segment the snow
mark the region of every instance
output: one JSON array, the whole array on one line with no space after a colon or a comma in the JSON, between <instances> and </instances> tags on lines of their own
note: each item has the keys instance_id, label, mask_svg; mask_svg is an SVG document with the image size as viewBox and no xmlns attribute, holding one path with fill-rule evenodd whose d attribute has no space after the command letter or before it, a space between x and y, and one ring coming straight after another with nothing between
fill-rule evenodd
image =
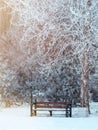
<instances>
[{"instance_id":1,"label":"snow","mask_svg":"<svg viewBox=\"0 0 98 130\"><path fill-rule=\"evenodd\" d=\"M56 116L50 117L44 116L30 117L29 114L29 107L25 106L27 107L8 108L3 109L2 107L0 110L0 130L35 130L33 129L38 130L98 130L98 124L97 126L98 120L98 103L92 103L91 106L91 115L87 117L87 116L82 115L84 111L83 112L83 108L81 111L81 108L73 108L73 117L71 118L66 118L63 116Z\"/></svg>"}]
</instances>

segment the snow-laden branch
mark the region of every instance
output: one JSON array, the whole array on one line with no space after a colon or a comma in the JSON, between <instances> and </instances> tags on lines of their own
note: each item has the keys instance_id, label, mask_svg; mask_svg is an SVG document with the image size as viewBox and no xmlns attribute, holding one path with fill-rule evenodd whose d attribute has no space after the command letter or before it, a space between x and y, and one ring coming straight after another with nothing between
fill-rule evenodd
<instances>
[{"instance_id":1,"label":"snow-laden branch","mask_svg":"<svg viewBox=\"0 0 98 130\"><path fill-rule=\"evenodd\" d=\"M52 72L52 68L60 61L62 61L60 65L58 66L62 66L62 62L66 63L73 62L74 57L78 56L78 60L79 58L81 65L84 51L87 44L88 44L87 51L88 52L90 51L92 47L92 43L94 43L94 38L92 39L96 33L97 32L96 25L97 22L94 22L93 19L96 21L95 15L92 13L90 13L94 11L95 6L96 5L92 4L94 7L90 7L88 11L87 6L86 0L31 0L4 0L5 5L11 9L10 27L6 35L7 39L7 40L4 42L9 41L8 47L8 51L7 55L5 54L9 62L10 66L18 71L19 71L22 67L24 72L32 71L32 73L36 70L37 72L42 74L46 71L48 73Z\"/></svg>"}]
</instances>

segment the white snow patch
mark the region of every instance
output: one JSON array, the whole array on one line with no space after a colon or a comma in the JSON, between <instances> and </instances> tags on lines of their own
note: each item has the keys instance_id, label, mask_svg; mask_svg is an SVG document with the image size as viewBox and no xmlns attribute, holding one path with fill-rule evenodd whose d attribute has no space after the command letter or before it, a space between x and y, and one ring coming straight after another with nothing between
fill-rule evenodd
<instances>
[{"instance_id":1,"label":"white snow patch","mask_svg":"<svg viewBox=\"0 0 98 130\"><path fill-rule=\"evenodd\" d=\"M33 129L38 130L98 130L98 124L97 126L98 120L98 103L91 103L91 115L87 117L83 117L85 116L81 114L85 113L83 112L85 111L80 109L82 108L73 108L73 117L71 118L67 118L63 116L61 117L57 116L49 117L50 116L46 117L47 116L41 117L43 116L31 117L29 115L29 107L9 108L3 109L3 107L0 111L0 130L35 130ZM82 118L79 118L80 117Z\"/></svg>"}]
</instances>

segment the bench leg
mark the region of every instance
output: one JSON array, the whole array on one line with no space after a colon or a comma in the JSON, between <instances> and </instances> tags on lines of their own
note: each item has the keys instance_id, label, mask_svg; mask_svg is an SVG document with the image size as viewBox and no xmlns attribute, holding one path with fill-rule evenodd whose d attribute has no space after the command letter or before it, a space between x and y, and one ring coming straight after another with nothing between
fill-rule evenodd
<instances>
[{"instance_id":1,"label":"bench leg","mask_svg":"<svg viewBox=\"0 0 98 130\"><path fill-rule=\"evenodd\" d=\"M32 112L32 116L36 116L37 114L36 110L33 110Z\"/></svg>"},{"instance_id":2,"label":"bench leg","mask_svg":"<svg viewBox=\"0 0 98 130\"><path fill-rule=\"evenodd\" d=\"M66 109L66 117L72 117L72 110L69 108L70 109Z\"/></svg>"},{"instance_id":3,"label":"bench leg","mask_svg":"<svg viewBox=\"0 0 98 130\"><path fill-rule=\"evenodd\" d=\"M52 111L50 109L49 113L50 111L50 116L52 116Z\"/></svg>"},{"instance_id":4,"label":"bench leg","mask_svg":"<svg viewBox=\"0 0 98 130\"><path fill-rule=\"evenodd\" d=\"M36 110L34 110L34 114L36 117L37 113Z\"/></svg>"},{"instance_id":5,"label":"bench leg","mask_svg":"<svg viewBox=\"0 0 98 130\"><path fill-rule=\"evenodd\" d=\"M66 113L66 117L69 117L69 114L67 110Z\"/></svg>"}]
</instances>

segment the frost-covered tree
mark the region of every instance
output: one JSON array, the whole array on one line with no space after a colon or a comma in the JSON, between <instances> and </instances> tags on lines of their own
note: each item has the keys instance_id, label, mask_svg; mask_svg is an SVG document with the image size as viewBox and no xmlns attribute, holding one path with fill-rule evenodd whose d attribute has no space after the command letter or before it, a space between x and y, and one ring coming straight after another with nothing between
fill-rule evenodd
<instances>
[{"instance_id":1,"label":"frost-covered tree","mask_svg":"<svg viewBox=\"0 0 98 130\"><path fill-rule=\"evenodd\" d=\"M21 1L15 0L4 0L4 4L1 9L5 9L5 5L10 8L11 12L8 12L11 16L9 20L10 24L10 27L6 34L2 35L1 38L5 39L5 43L3 46L7 48L7 53L3 55L5 55L5 59L7 59L7 64L10 69L13 69L20 84L26 86L26 84L30 86L30 81L33 86L38 86L42 81L44 85L50 82L50 74L54 75L56 81L59 86L63 86L66 80L66 78L64 82L60 83L60 77L56 74L58 70L59 74L63 75L63 71L61 71L61 68L67 68L66 66L70 63L70 74L74 76L73 69L74 67L77 75L82 73L82 79L81 77L82 82L81 87L81 96L83 103L81 104L87 104L86 99L84 87L88 84L89 71L88 67L88 59L91 62L89 54L91 55L93 51L92 46L96 46L94 39L98 39L94 35L98 33L96 27L96 22L93 21L98 16L94 16L95 9L97 5L97 2L88 0L44 0L19 0ZM77 56L77 64L74 59ZM87 79L84 79L86 73ZM54 69L58 65L57 70ZM41 78L38 78L39 74ZM51 82L52 87L52 84L56 84Z\"/></svg>"},{"instance_id":2,"label":"frost-covered tree","mask_svg":"<svg viewBox=\"0 0 98 130\"><path fill-rule=\"evenodd\" d=\"M82 45L81 49L82 49L80 57L81 64L82 70L82 76L81 78L82 82L81 87L81 91L82 107L85 103L89 108L88 99L89 101L88 96L88 89L89 81L88 83L89 79L89 72L90 72L89 70L91 69L89 65L92 64L92 61L96 60L92 58L95 54L93 55L94 52L93 47L93 43L96 47L97 42L96 44L95 38L96 34L94 37L95 32L96 32L97 35L97 32L98 31L93 31L96 30L96 19L95 21L97 14L94 16L94 12L97 12L93 9L95 9L97 4L98 4L98 2L93 1L89 0L84 0L86 1L81 1L81 3L78 2L80 1L76 1L77 4L75 4L76 8L72 10L76 15L75 11L76 11L78 15L79 13L79 17L78 17L80 25L82 25L79 32L80 36L80 44ZM79 49L78 49L79 51L81 50ZM80 16L80 20L79 18ZM94 24L95 22L95 26ZM91 55L92 53L92 56ZM94 67L94 64L93 65Z\"/></svg>"}]
</instances>

